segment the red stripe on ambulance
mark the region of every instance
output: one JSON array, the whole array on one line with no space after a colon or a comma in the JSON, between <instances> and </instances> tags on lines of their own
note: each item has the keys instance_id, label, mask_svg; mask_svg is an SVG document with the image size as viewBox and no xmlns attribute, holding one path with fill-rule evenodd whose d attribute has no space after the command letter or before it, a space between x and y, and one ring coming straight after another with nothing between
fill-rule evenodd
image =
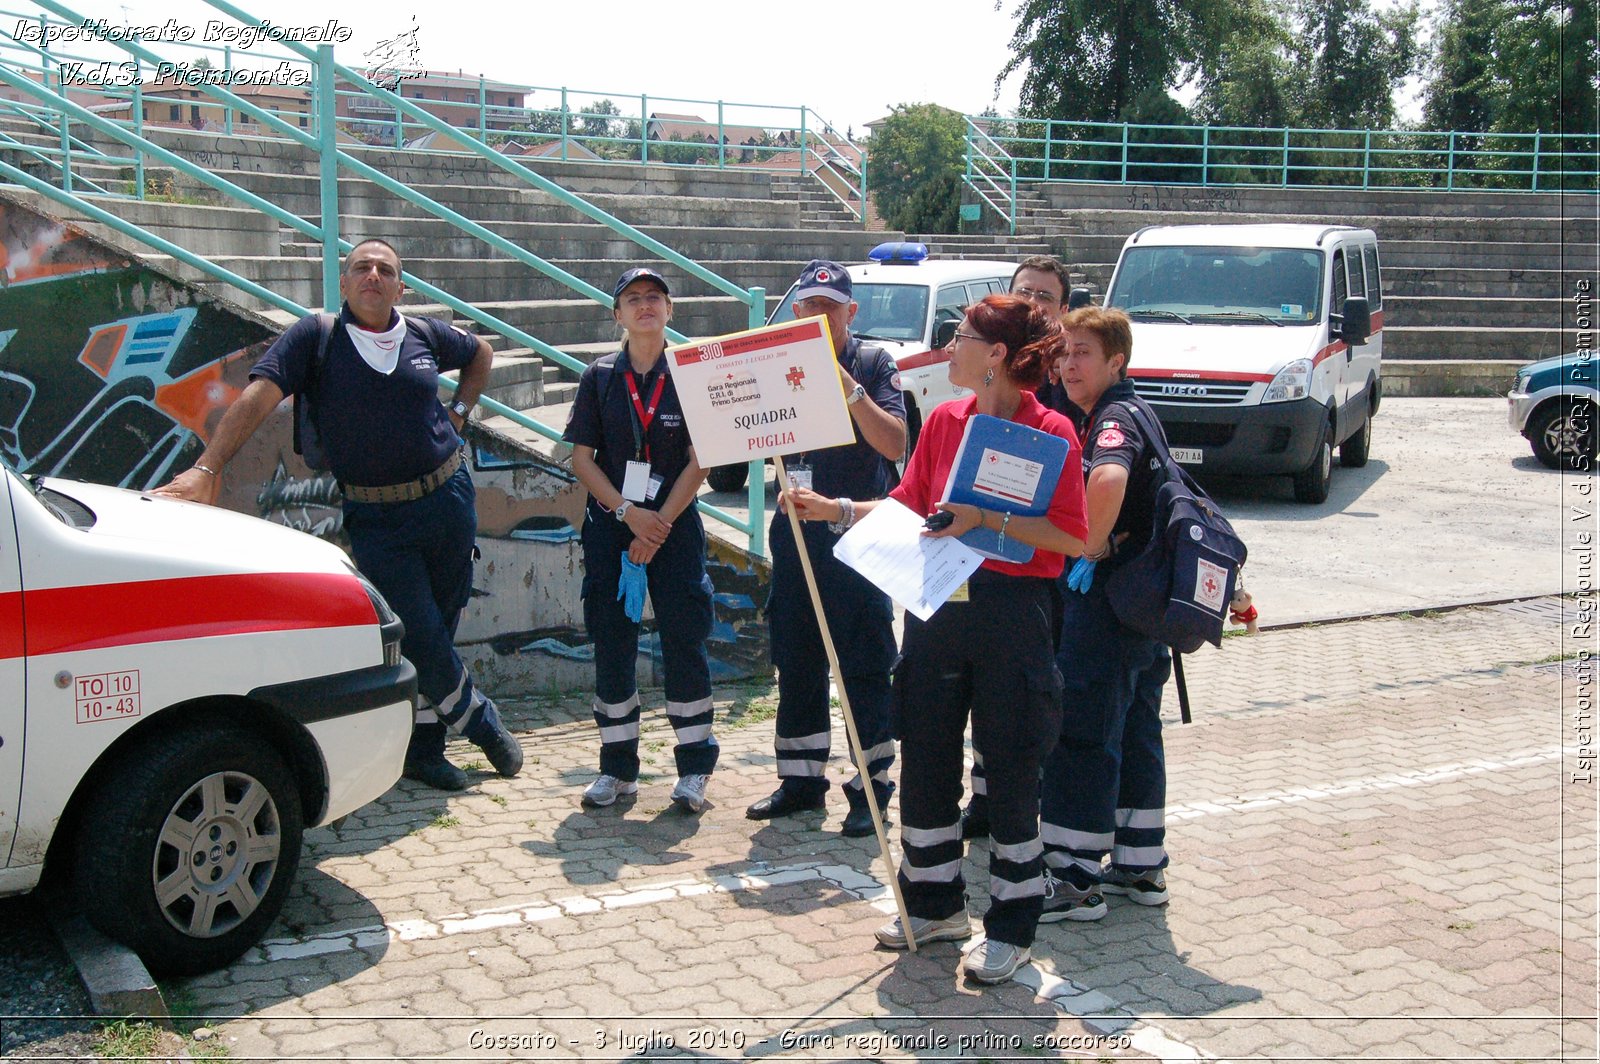
<instances>
[{"instance_id":1,"label":"red stripe on ambulance","mask_svg":"<svg viewBox=\"0 0 1600 1064\"><path fill-rule=\"evenodd\" d=\"M334 573L271 573L211 576L31 590L23 594L27 630L26 649L33 656L156 642L220 637L248 633L374 625L378 619L364 590L352 576ZM0 631L0 657L17 657L24 651L21 632ZM0 595L0 612L9 604Z\"/></svg>"}]
</instances>

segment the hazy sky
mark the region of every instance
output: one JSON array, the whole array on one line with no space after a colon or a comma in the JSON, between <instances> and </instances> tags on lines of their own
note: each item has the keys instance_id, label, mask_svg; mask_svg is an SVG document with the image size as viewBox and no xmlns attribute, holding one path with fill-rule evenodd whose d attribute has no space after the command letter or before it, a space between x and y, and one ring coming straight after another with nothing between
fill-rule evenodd
<instances>
[{"instance_id":1,"label":"hazy sky","mask_svg":"<svg viewBox=\"0 0 1600 1064\"><path fill-rule=\"evenodd\" d=\"M463 71L514 83L574 90L574 106L606 94L637 114L639 92L663 97L648 110L697 113L714 121L715 106L680 104L666 97L787 106L805 105L842 130L882 116L896 103L935 102L972 114L994 105L1007 114L1016 106L1016 76L995 96L994 79L1008 58L1015 0L996 10L994 0L883 0L809 5L758 5L739 0L695 0L673 5L624 0L596 4L537 2L519 5L468 0L440 3L358 0L246 0L245 11L288 28L324 24L332 10L352 39L336 46L336 58L347 65L366 65L365 52L416 27L421 66L437 70ZM78 15L118 25L162 24L170 18L203 34L207 20L227 18L201 0L63 2ZM726 121L778 126L778 120L728 111ZM168 46L163 50L181 59L199 54ZM262 45L248 55L265 57L270 46Z\"/></svg>"}]
</instances>

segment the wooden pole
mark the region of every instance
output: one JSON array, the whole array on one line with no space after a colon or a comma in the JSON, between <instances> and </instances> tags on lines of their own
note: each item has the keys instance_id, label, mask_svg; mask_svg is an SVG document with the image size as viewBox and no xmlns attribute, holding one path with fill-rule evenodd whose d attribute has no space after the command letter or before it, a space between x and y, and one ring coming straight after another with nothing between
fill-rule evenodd
<instances>
[{"instance_id":1,"label":"wooden pole","mask_svg":"<svg viewBox=\"0 0 1600 1064\"><path fill-rule=\"evenodd\" d=\"M793 507L786 508L819 629L837 689L852 755L864 782L864 793L901 922L911 952L917 952L917 944L911 929L911 922L898 882L896 864L890 852L882 813L879 808L866 759L860 742L840 664L827 621L800 521ZM773 456L780 491L790 483L781 456Z\"/></svg>"}]
</instances>

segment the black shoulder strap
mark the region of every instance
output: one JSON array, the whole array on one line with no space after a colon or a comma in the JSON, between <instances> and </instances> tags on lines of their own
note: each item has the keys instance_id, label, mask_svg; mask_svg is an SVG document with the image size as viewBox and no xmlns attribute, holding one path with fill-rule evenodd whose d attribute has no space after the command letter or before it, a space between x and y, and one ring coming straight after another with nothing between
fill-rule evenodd
<instances>
[{"instance_id":1,"label":"black shoulder strap","mask_svg":"<svg viewBox=\"0 0 1600 1064\"><path fill-rule=\"evenodd\" d=\"M318 314L319 324L319 337L317 346L308 370L305 391L313 391L320 382L321 373L329 344L337 323L337 315L324 312Z\"/></svg>"},{"instance_id":2,"label":"black shoulder strap","mask_svg":"<svg viewBox=\"0 0 1600 1064\"><path fill-rule=\"evenodd\" d=\"M1129 413L1140 428L1147 442L1154 446L1168 479L1181 482L1198 497L1207 497L1205 492L1185 469L1172 458L1169 444L1159 420L1153 417L1141 403L1125 401L1118 404Z\"/></svg>"}]
</instances>

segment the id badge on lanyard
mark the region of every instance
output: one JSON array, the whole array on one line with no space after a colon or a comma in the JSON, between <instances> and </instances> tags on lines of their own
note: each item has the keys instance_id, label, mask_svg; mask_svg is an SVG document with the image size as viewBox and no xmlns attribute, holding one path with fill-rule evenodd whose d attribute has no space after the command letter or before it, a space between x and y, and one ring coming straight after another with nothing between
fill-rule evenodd
<instances>
[{"instance_id":1,"label":"id badge on lanyard","mask_svg":"<svg viewBox=\"0 0 1600 1064\"><path fill-rule=\"evenodd\" d=\"M663 477L652 473L648 435L648 431L654 420L666 382L665 371L658 377L648 403L644 402L635 374L629 369L625 374L631 405L631 421L635 443L635 458L627 462L621 492L625 500L636 502L652 501L656 496L663 482Z\"/></svg>"},{"instance_id":2,"label":"id badge on lanyard","mask_svg":"<svg viewBox=\"0 0 1600 1064\"><path fill-rule=\"evenodd\" d=\"M802 463L792 464L785 463L785 469L792 487L811 491L813 483L813 473L811 466Z\"/></svg>"}]
</instances>

